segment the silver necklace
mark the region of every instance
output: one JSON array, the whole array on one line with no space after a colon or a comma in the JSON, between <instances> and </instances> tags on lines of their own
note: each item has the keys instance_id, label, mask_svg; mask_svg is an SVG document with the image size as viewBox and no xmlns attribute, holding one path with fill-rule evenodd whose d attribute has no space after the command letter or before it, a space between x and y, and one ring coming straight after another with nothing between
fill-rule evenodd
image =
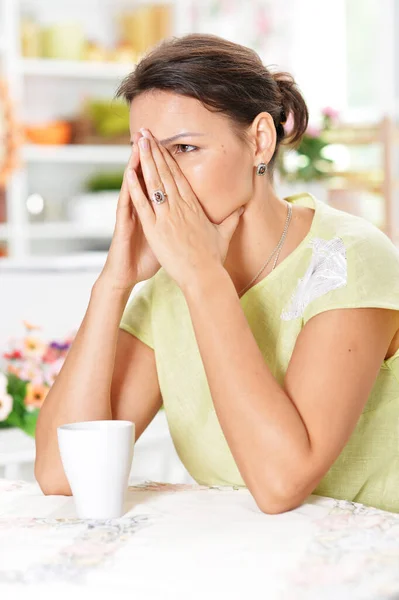
<instances>
[{"instance_id":1,"label":"silver necklace","mask_svg":"<svg viewBox=\"0 0 399 600\"><path fill-rule=\"evenodd\" d=\"M263 271L267 266L275 253L277 252L273 265L272 270L275 268L280 252L285 240L291 219L292 213L292 205L288 201L288 212L283 232L281 237L277 245L269 257L266 262L261 268L260 270L250 282L240 291L238 295L241 296L242 293L248 289L251 285Z\"/></svg>"}]
</instances>

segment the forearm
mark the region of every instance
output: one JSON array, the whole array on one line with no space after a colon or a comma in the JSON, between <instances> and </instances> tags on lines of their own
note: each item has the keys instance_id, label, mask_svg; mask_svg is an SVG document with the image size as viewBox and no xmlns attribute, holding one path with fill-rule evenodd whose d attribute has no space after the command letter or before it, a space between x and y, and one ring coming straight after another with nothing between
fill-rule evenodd
<instances>
[{"instance_id":1,"label":"forearm","mask_svg":"<svg viewBox=\"0 0 399 600\"><path fill-rule=\"evenodd\" d=\"M265 504L281 497L288 481L296 476L297 465L302 464L310 452L308 434L296 407L272 374L262 355L246 319L233 283L226 270L222 268L202 278L183 290L189 309L195 334L207 377L216 413L227 441L246 485L256 499Z\"/></svg>"},{"instance_id":2,"label":"forearm","mask_svg":"<svg viewBox=\"0 0 399 600\"><path fill-rule=\"evenodd\" d=\"M36 459L35 470L36 478L45 480L50 475L60 474L64 477L58 446L57 427L62 424L80 421L112 419L110 393L115 357L119 323L130 293L115 290L99 277L92 289L89 304L83 320L62 367L40 410L36 430Z\"/></svg>"}]
</instances>

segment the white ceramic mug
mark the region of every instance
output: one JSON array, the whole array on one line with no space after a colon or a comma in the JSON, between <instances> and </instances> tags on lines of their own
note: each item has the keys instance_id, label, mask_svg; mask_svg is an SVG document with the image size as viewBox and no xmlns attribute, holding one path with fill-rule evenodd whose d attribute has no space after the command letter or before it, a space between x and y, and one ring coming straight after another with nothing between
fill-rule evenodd
<instances>
[{"instance_id":1,"label":"white ceramic mug","mask_svg":"<svg viewBox=\"0 0 399 600\"><path fill-rule=\"evenodd\" d=\"M73 495L78 518L103 519L116 518L123 515L129 476L133 457L135 438L135 425L132 421L118 420L97 420L67 424L57 427L58 444L63 467Z\"/></svg>"}]
</instances>

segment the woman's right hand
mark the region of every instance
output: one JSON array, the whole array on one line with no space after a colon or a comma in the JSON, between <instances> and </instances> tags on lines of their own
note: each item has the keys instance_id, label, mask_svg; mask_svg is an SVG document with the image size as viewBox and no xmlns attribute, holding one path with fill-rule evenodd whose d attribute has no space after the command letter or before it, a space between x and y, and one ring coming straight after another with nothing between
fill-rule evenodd
<instances>
[{"instance_id":1,"label":"woman's right hand","mask_svg":"<svg viewBox=\"0 0 399 600\"><path fill-rule=\"evenodd\" d=\"M146 193L146 187L141 169L138 145L138 140L142 137L140 133L135 133L133 137L134 142L131 155L125 172L116 210L116 222L111 244L100 278L105 278L112 287L125 291L132 289L136 283L150 278L159 270L161 266L148 243L143 231L142 226L131 199L126 178L128 168L132 168L136 171L144 193Z\"/></svg>"}]
</instances>

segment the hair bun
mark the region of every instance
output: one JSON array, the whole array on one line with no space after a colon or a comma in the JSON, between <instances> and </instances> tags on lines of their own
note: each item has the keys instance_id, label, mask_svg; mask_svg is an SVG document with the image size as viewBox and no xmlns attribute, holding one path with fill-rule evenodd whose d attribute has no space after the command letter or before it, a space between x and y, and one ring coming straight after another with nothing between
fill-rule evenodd
<instances>
[{"instance_id":1,"label":"hair bun","mask_svg":"<svg viewBox=\"0 0 399 600\"><path fill-rule=\"evenodd\" d=\"M293 125L288 134L284 138L283 143L294 148L299 145L301 139L307 128L309 117L307 106L294 78L290 73L283 71L272 72L272 77L277 85L281 109L280 118L280 124L283 125L287 122L288 115L292 115Z\"/></svg>"}]
</instances>

